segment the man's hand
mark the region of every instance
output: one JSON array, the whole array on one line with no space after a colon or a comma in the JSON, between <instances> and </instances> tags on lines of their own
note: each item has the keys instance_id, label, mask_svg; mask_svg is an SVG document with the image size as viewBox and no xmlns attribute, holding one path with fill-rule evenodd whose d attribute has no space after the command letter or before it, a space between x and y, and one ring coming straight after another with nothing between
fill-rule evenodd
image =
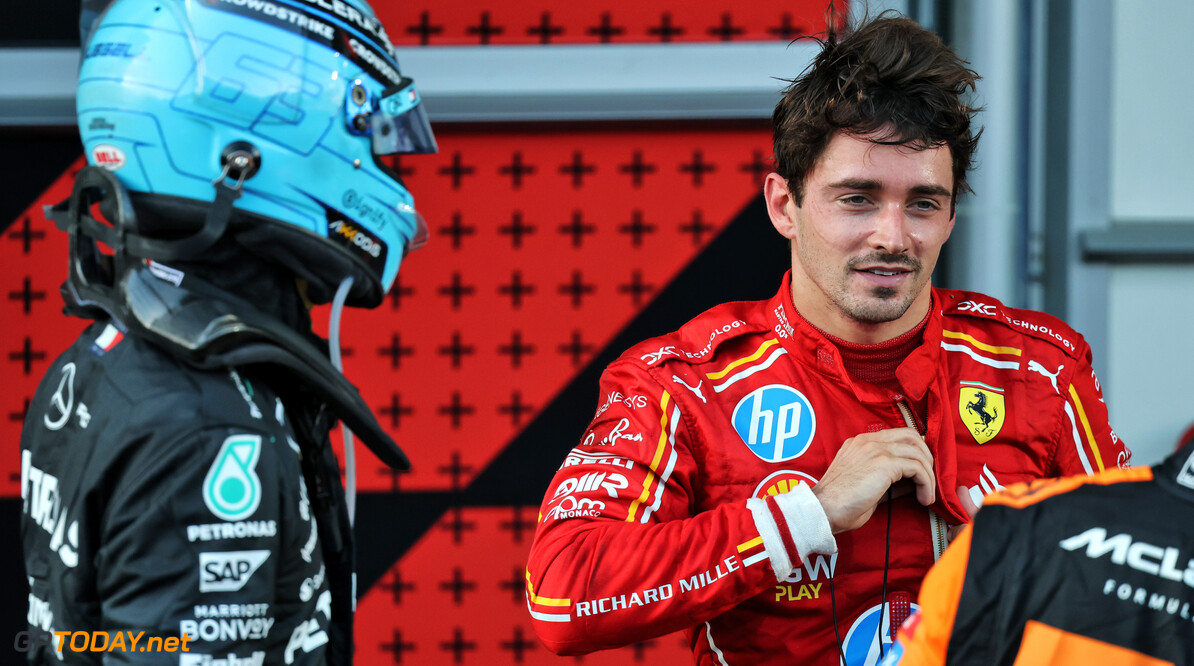
<instances>
[{"instance_id":1,"label":"man's hand","mask_svg":"<svg viewBox=\"0 0 1194 666\"><path fill-rule=\"evenodd\" d=\"M868 520L890 486L904 478L911 478L915 484L918 502L927 507L935 500L935 480L932 457L922 437L912 428L895 428L872 433L864 433L846 440L820 481L812 489L825 511L834 534L858 528Z\"/></svg>"},{"instance_id":2,"label":"man's hand","mask_svg":"<svg viewBox=\"0 0 1194 666\"><path fill-rule=\"evenodd\" d=\"M972 522L980 507L972 500L969 489L964 485L958 487L956 492L960 502L965 511ZM948 541L951 543L961 532L968 523L949 526Z\"/></svg>"}]
</instances>

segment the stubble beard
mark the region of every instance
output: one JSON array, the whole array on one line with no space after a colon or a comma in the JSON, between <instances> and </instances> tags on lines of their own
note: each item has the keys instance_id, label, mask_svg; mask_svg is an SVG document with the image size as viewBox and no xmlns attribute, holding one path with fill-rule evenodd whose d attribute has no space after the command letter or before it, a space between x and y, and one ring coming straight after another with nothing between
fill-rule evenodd
<instances>
[{"instance_id":1,"label":"stubble beard","mask_svg":"<svg viewBox=\"0 0 1194 666\"><path fill-rule=\"evenodd\" d=\"M843 282L838 297L833 300L841 313L858 322L868 324L879 324L897 320L907 312L923 287L920 280L922 265L917 259L903 255L879 255L851 261L847 267ZM854 277L853 267L876 261L904 264L911 270L909 288L901 295L901 290L891 287L871 287L863 294L857 295L850 288L851 281Z\"/></svg>"},{"instance_id":2,"label":"stubble beard","mask_svg":"<svg viewBox=\"0 0 1194 666\"><path fill-rule=\"evenodd\" d=\"M901 299L899 290L888 287L876 287L861 298L857 298L847 290L837 299L835 304L841 313L855 321L868 324L879 324L897 320L909 310L916 295L916 291L911 291Z\"/></svg>"}]
</instances>

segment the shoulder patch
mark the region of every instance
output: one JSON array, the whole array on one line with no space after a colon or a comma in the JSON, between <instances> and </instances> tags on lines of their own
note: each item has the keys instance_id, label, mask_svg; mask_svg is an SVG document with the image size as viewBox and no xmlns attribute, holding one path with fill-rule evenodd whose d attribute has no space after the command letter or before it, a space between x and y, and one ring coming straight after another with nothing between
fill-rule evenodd
<instances>
[{"instance_id":1,"label":"shoulder patch","mask_svg":"<svg viewBox=\"0 0 1194 666\"><path fill-rule=\"evenodd\" d=\"M110 322L109 322L92 344L91 351L99 357L111 350L124 339L124 333Z\"/></svg>"},{"instance_id":2,"label":"shoulder patch","mask_svg":"<svg viewBox=\"0 0 1194 666\"><path fill-rule=\"evenodd\" d=\"M1012 484L1003 489L988 495L984 499L983 506L994 505L1003 505L1015 508L1022 508L1035 504L1052 497L1070 492L1080 487L1090 485L1111 485L1116 483L1150 481L1153 477L1151 468L1147 467L1121 469L1119 468L1109 469L1093 476L1079 475L1060 478L1040 479Z\"/></svg>"},{"instance_id":3,"label":"shoulder patch","mask_svg":"<svg viewBox=\"0 0 1194 666\"><path fill-rule=\"evenodd\" d=\"M1063 350L1070 357L1078 357L1082 337L1062 320L1046 313L1030 310L1007 307L996 299L979 293L954 290L941 290L942 298L942 314L947 317L952 316L961 316L998 322L1026 336L1047 341Z\"/></svg>"},{"instance_id":4,"label":"shoulder patch","mask_svg":"<svg viewBox=\"0 0 1194 666\"><path fill-rule=\"evenodd\" d=\"M690 364L702 363L712 358L719 346L732 339L745 334L771 331L767 322L754 321L762 311L758 306L758 302L734 302L718 306L691 320L675 332L647 340L633 347L624 354L624 358L636 358L648 367L656 367L670 359L680 360Z\"/></svg>"}]
</instances>

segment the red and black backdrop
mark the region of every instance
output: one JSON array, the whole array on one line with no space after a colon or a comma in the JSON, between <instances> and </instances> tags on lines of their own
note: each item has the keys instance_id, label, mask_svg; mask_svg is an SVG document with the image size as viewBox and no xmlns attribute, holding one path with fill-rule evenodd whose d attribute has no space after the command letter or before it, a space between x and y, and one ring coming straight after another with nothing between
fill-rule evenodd
<instances>
[{"instance_id":1,"label":"red and black backdrop","mask_svg":"<svg viewBox=\"0 0 1194 666\"><path fill-rule=\"evenodd\" d=\"M409 256L387 301L375 310L344 313L344 369L415 466L409 474L393 474L360 449L358 517L360 589L357 642L360 664L493 663L562 663L536 643L525 611L523 571L539 503L553 472L580 436L598 403L597 380L602 368L630 344L669 331L718 302L770 297L788 264L786 244L770 227L759 194L771 157L769 122L759 120L671 123L436 125L439 154L402 158L400 169L431 229L430 245ZM63 317L58 288L65 276L67 241L42 214L42 206L65 198L82 153L73 127L60 130L3 130L7 186L0 205L0 281L0 426L0 530L12 536L3 556L7 581L0 617L0 642L22 628L26 598L18 542L20 491L18 438L29 397L50 361L72 341L85 322ZM396 44L407 46L775 40L815 31L827 1L763 2L732 7L706 0L683 3L642 3L619 0L562 8L553 4L466 0L448 9L425 0L407 3L374 2ZM683 663L688 649L676 635L575 660L586 664ZM70 40L74 16L58 19L59 37Z\"/></svg>"}]
</instances>

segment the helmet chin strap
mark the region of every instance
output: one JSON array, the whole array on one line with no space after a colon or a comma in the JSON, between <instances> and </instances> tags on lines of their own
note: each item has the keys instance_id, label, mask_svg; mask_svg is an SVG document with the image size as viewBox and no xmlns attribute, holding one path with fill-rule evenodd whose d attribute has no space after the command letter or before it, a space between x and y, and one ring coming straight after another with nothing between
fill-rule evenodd
<instances>
[{"instance_id":1,"label":"helmet chin strap","mask_svg":"<svg viewBox=\"0 0 1194 666\"><path fill-rule=\"evenodd\" d=\"M355 280L350 274L340 283L333 300L329 317L329 338L330 360L335 369L343 374L340 337L340 323L344 304ZM350 527L354 523L355 515L356 477L353 433L342 419L341 428L344 443L346 478L346 506Z\"/></svg>"}]
</instances>

